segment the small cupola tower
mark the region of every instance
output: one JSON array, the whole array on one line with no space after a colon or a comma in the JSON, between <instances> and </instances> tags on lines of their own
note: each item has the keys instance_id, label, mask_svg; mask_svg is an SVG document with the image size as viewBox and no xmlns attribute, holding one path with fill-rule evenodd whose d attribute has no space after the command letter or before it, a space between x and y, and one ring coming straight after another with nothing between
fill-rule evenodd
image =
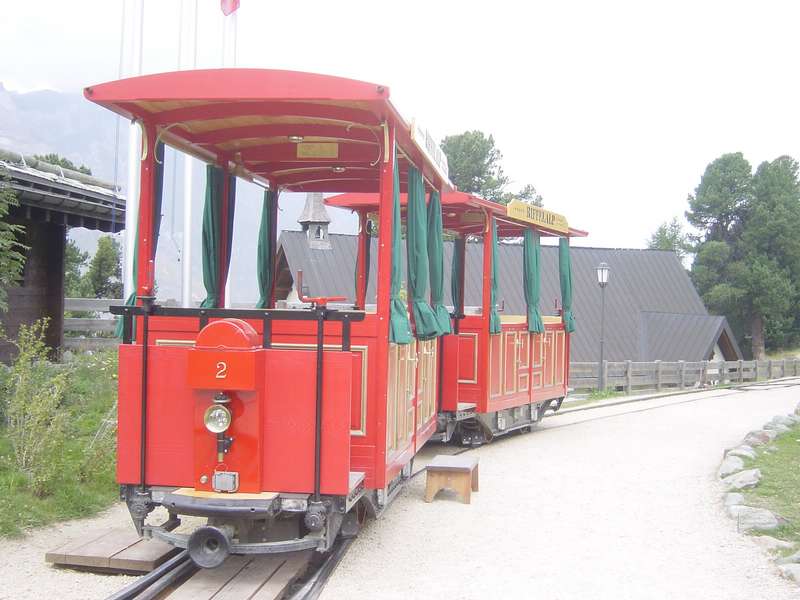
<instances>
[{"instance_id":1,"label":"small cupola tower","mask_svg":"<svg viewBox=\"0 0 800 600\"><path fill-rule=\"evenodd\" d=\"M316 249L330 249L331 245L328 236L328 227L331 220L323 203L323 194L318 192L307 193L305 206L298 220L298 222L306 233L310 247Z\"/></svg>"}]
</instances>

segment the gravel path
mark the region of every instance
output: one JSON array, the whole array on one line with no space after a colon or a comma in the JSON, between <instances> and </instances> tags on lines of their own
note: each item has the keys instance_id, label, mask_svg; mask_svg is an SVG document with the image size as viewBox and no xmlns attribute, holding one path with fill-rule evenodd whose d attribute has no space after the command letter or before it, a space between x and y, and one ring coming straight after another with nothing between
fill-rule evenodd
<instances>
[{"instance_id":1,"label":"gravel path","mask_svg":"<svg viewBox=\"0 0 800 600\"><path fill-rule=\"evenodd\" d=\"M476 450L481 460L481 491L473 496L472 505L463 505L443 491L431 505L423 503L424 474L414 479L380 521L371 523L356 541L325 589L324 600L352 598L497 598L655 600L663 598L717 600L798 599L798 588L779 578L774 567L749 539L736 533L734 523L723 515L716 473L722 451L775 414L792 411L800 395L800 387L754 391L714 391L549 417L535 434L515 435ZM131 578L99 575L47 566L44 553L84 531L130 524L126 509L120 504L98 517L39 529L20 539L0 541L0 599L79 600L107 597ZM449 450L432 445L416 462L417 468L434 455Z\"/></svg>"},{"instance_id":2,"label":"gravel path","mask_svg":"<svg viewBox=\"0 0 800 600\"><path fill-rule=\"evenodd\" d=\"M35 530L24 538L0 540L0 553L4 558L0 563L0 600L32 599L83 600L108 597L135 577L120 575L101 575L68 569L56 568L44 562L45 553L68 541L79 537L87 530L101 530L132 524L126 506L119 504L95 518L71 521Z\"/></svg>"},{"instance_id":3,"label":"gravel path","mask_svg":"<svg viewBox=\"0 0 800 600\"><path fill-rule=\"evenodd\" d=\"M330 580L321 598L486 598L686 600L799 599L800 588L784 580L751 540L736 532L735 523L722 514L720 486L715 476L724 448L735 444L747 433L776 414L791 412L800 398L800 387L775 387L750 391L712 391L550 417L534 434L514 435L479 449L481 489L467 506L440 494L432 504L423 503L424 474L413 480L383 517L363 531ZM424 452L427 458L443 450L433 445Z\"/></svg>"}]
</instances>

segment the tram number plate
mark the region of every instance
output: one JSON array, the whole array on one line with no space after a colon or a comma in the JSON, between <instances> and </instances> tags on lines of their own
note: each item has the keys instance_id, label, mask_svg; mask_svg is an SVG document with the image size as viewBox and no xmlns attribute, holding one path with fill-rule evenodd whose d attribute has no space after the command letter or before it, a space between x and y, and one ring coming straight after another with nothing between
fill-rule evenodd
<instances>
[{"instance_id":1,"label":"tram number plate","mask_svg":"<svg viewBox=\"0 0 800 600\"><path fill-rule=\"evenodd\" d=\"M256 368L256 351L228 351L197 349L190 349L189 354L189 384L192 388L226 390L255 390Z\"/></svg>"}]
</instances>

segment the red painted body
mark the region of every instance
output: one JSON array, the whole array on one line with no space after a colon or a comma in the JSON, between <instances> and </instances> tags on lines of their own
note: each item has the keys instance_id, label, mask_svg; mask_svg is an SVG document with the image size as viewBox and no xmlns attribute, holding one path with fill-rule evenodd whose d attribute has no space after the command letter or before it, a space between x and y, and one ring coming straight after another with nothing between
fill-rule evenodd
<instances>
[{"instance_id":1,"label":"red painted body","mask_svg":"<svg viewBox=\"0 0 800 600\"><path fill-rule=\"evenodd\" d=\"M384 490L436 430L437 411L455 411L460 402L474 402L480 413L565 395L570 341L560 324L548 325L544 336L523 336L525 324L504 325L502 335L488 335L490 252L484 259L482 313L461 319L459 336L446 336L437 343L443 358L434 404L423 393L426 383L418 367L422 355L407 356L403 374L410 393L403 401L401 418L388 401L394 347L389 343L390 290L393 181L397 168L401 191L405 193L411 164L422 173L426 194L437 190L442 196L444 228L463 236L485 234L494 219L501 235L517 235L530 225L504 217L502 206L455 191L418 132L394 109L387 86L320 75L273 70L233 69L187 71L137 77L85 88L86 98L141 124L144 132L138 223L138 305L147 304L154 291L155 153L158 140L226 171L225 190L233 174L276 190L338 192L351 196L351 206L359 212L360 234L355 288L357 308L364 310L366 298L366 213L377 212L377 307L351 326L351 351L342 351L342 324L333 322L325 324L322 423L321 493L347 495L350 472L364 472L366 488ZM262 322L212 318L203 328L198 315L147 318L146 474L140 473L144 317L137 317L135 342L120 347L119 382L118 478L121 483L212 489L204 477L222 469L240 474L239 491L309 492L313 491L315 417L316 323L312 321L272 320L271 348L262 348ZM232 446L219 462L216 437L203 424L203 414L219 392L230 398ZM223 299L227 272L226 227L220 227L219 295ZM405 428L393 446L387 443L389 417ZM273 219L268 242L276 246L277 202L269 206ZM224 223L231 207L225 193L221 218ZM273 308L275 281L265 305Z\"/></svg>"},{"instance_id":2,"label":"red painted body","mask_svg":"<svg viewBox=\"0 0 800 600\"><path fill-rule=\"evenodd\" d=\"M147 484L188 487L211 491L211 482L201 483L201 475L209 477L215 470L239 472L241 492L281 491L310 493L313 489L314 458L315 380L316 353L310 350L264 349L257 345L246 348L240 344L248 338L231 335L231 320L211 322L198 336L196 348L160 346L158 337L150 348L148 400ZM354 352L326 352L324 357L323 404L323 428L321 480L321 493L340 495L347 494L350 468L350 433L353 362ZM139 479L139 424L140 414L141 346L131 345L120 347L118 459L118 479L120 483L137 483ZM219 391L229 395L233 421L227 433L235 439L222 464L217 462L216 436L206 429L202 417ZM226 365L225 378L218 378L221 361ZM208 334L222 333L219 340Z\"/></svg>"}]
</instances>

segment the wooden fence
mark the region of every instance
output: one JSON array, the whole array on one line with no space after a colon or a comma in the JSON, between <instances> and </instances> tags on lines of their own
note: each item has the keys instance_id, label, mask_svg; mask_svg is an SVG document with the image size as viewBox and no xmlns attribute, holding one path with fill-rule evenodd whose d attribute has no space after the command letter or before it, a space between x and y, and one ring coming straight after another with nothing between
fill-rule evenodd
<instances>
[{"instance_id":1,"label":"wooden fence","mask_svg":"<svg viewBox=\"0 0 800 600\"><path fill-rule=\"evenodd\" d=\"M65 298L65 311L101 313L100 315L86 318L77 318L69 317L64 319L64 349L79 350L95 350L116 347L119 343L119 339L114 336L116 325L116 319L112 318L109 312L109 305L119 305L125 302L120 299Z\"/></svg>"},{"instance_id":2,"label":"wooden fence","mask_svg":"<svg viewBox=\"0 0 800 600\"><path fill-rule=\"evenodd\" d=\"M748 382L800 375L800 359L783 359L781 360L749 361L641 362L628 361L618 362L604 361L603 366L605 373L606 389L631 394L647 391L671 391ZM598 362L571 362L570 367L570 386L576 391L589 392L600 388L600 367Z\"/></svg>"},{"instance_id":3,"label":"wooden fence","mask_svg":"<svg viewBox=\"0 0 800 600\"><path fill-rule=\"evenodd\" d=\"M604 361L606 389L632 394L647 391L671 391L761 380L800 375L800 358L762 361L640 362L629 361L617 362ZM116 320L109 315L109 306L123 304L123 299L66 298L64 310L91 312L100 315L92 318L64 318L64 349L91 350L116 347L120 342L114 335ZM571 362L569 386L578 392L590 392L599 388L599 364L595 362Z\"/></svg>"}]
</instances>

